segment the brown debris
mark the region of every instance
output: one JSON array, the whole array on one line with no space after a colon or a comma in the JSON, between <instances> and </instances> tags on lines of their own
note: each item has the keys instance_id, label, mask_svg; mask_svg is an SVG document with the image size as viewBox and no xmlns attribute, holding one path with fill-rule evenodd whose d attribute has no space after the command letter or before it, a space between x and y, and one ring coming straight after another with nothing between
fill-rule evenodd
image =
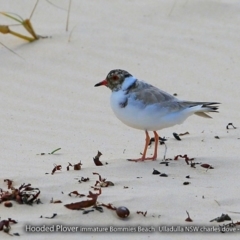
<instances>
[{"instance_id":1,"label":"brown debris","mask_svg":"<svg viewBox=\"0 0 240 240\"><path fill-rule=\"evenodd\" d=\"M162 173L158 176L163 177L168 177L168 175L164 173Z\"/></svg>"},{"instance_id":2,"label":"brown debris","mask_svg":"<svg viewBox=\"0 0 240 240\"><path fill-rule=\"evenodd\" d=\"M127 218L128 217L130 213L129 209L123 206L121 206L117 208L116 211L117 215L121 218Z\"/></svg>"},{"instance_id":3,"label":"brown debris","mask_svg":"<svg viewBox=\"0 0 240 240\"><path fill-rule=\"evenodd\" d=\"M106 181L106 178L102 178L100 174L95 172L93 172L93 175L98 175L99 177L99 181L96 181L95 186L94 184L95 188L97 186L103 187L114 186L114 183L110 181Z\"/></svg>"},{"instance_id":4,"label":"brown debris","mask_svg":"<svg viewBox=\"0 0 240 240\"><path fill-rule=\"evenodd\" d=\"M7 182L8 189L10 189L14 186L11 185L13 185L13 181L9 179L4 179L4 182Z\"/></svg>"},{"instance_id":5,"label":"brown debris","mask_svg":"<svg viewBox=\"0 0 240 240\"><path fill-rule=\"evenodd\" d=\"M91 209L89 210L85 210L84 209L83 214L88 214L89 212L93 212L95 210Z\"/></svg>"},{"instance_id":6,"label":"brown debris","mask_svg":"<svg viewBox=\"0 0 240 240\"><path fill-rule=\"evenodd\" d=\"M173 135L175 138L176 139L179 141L181 141L181 139L178 134L174 132Z\"/></svg>"},{"instance_id":7,"label":"brown debris","mask_svg":"<svg viewBox=\"0 0 240 240\"><path fill-rule=\"evenodd\" d=\"M192 222L194 220L191 219L189 214L187 210L186 212L188 216L188 217L184 220L188 222Z\"/></svg>"},{"instance_id":8,"label":"brown debris","mask_svg":"<svg viewBox=\"0 0 240 240\"><path fill-rule=\"evenodd\" d=\"M63 166L59 165L54 164L54 167L51 174L53 175L56 171L61 171L62 167Z\"/></svg>"},{"instance_id":9,"label":"brown debris","mask_svg":"<svg viewBox=\"0 0 240 240\"><path fill-rule=\"evenodd\" d=\"M77 197L83 197L86 195L78 193L78 191L73 191L71 192L67 195L72 196L72 194L76 196Z\"/></svg>"},{"instance_id":10,"label":"brown debris","mask_svg":"<svg viewBox=\"0 0 240 240\"><path fill-rule=\"evenodd\" d=\"M190 134L189 132L184 132L186 133L182 133L178 134L178 136L182 136Z\"/></svg>"},{"instance_id":11,"label":"brown debris","mask_svg":"<svg viewBox=\"0 0 240 240\"><path fill-rule=\"evenodd\" d=\"M0 223L0 231L2 231L3 229L3 231L8 233L11 228L10 225L10 223L16 224L18 222L10 218L7 219L9 220L1 220Z\"/></svg>"},{"instance_id":12,"label":"brown debris","mask_svg":"<svg viewBox=\"0 0 240 240\"><path fill-rule=\"evenodd\" d=\"M87 178L81 177L81 179L77 182L81 183L82 182L86 182L90 180L91 179Z\"/></svg>"},{"instance_id":13,"label":"brown debris","mask_svg":"<svg viewBox=\"0 0 240 240\"><path fill-rule=\"evenodd\" d=\"M81 170L81 164L82 166L81 162L82 161L78 162L80 163L74 164L74 170Z\"/></svg>"},{"instance_id":14,"label":"brown debris","mask_svg":"<svg viewBox=\"0 0 240 240\"><path fill-rule=\"evenodd\" d=\"M185 158L186 163L189 165L189 161L192 161L196 158L189 158L187 155L187 154L183 155L178 155L174 157L174 160L178 160L179 157L184 158Z\"/></svg>"},{"instance_id":15,"label":"brown debris","mask_svg":"<svg viewBox=\"0 0 240 240\"><path fill-rule=\"evenodd\" d=\"M67 167L67 171L69 171L71 165L72 168L73 166L69 161L68 163L69 165Z\"/></svg>"},{"instance_id":16,"label":"brown debris","mask_svg":"<svg viewBox=\"0 0 240 240\"><path fill-rule=\"evenodd\" d=\"M39 203L40 200L38 198L40 194L40 190L38 188L34 188L30 187L32 185L30 184L26 184L28 185L23 184L17 189L16 189L13 187L11 187L11 192L1 190L0 193L0 203L2 202L14 200L20 204L25 204L32 205L34 202Z\"/></svg>"},{"instance_id":17,"label":"brown debris","mask_svg":"<svg viewBox=\"0 0 240 240\"><path fill-rule=\"evenodd\" d=\"M43 217L47 219L52 219L56 217L58 215L56 213L52 213L54 214L50 217ZM43 218L42 214L40 217L41 218Z\"/></svg>"},{"instance_id":18,"label":"brown debris","mask_svg":"<svg viewBox=\"0 0 240 240\"><path fill-rule=\"evenodd\" d=\"M58 215L56 213L52 213L54 214L50 217L46 217L44 218L51 219L52 219L56 217Z\"/></svg>"},{"instance_id":19,"label":"brown debris","mask_svg":"<svg viewBox=\"0 0 240 240\"><path fill-rule=\"evenodd\" d=\"M135 213L140 214L141 214L145 217L147 215L147 211L143 212L144 211L138 211Z\"/></svg>"},{"instance_id":20,"label":"brown debris","mask_svg":"<svg viewBox=\"0 0 240 240\"><path fill-rule=\"evenodd\" d=\"M129 216L130 212L129 209L123 206L121 206L117 208L111 204L109 203L110 204L106 204L102 203L101 206L105 207L111 210L116 211L117 215L121 218L125 218Z\"/></svg>"},{"instance_id":21,"label":"brown debris","mask_svg":"<svg viewBox=\"0 0 240 240\"><path fill-rule=\"evenodd\" d=\"M93 160L96 166L102 166L103 164L99 159L102 154L99 150L97 154L93 159Z\"/></svg>"},{"instance_id":22,"label":"brown debris","mask_svg":"<svg viewBox=\"0 0 240 240\"><path fill-rule=\"evenodd\" d=\"M211 222L215 221L220 222L227 221L231 221L232 220L229 216L228 214L223 214L219 217L215 218L209 221Z\"/></svg>"},{"instance_id":23,"label":"brown debris","mask_svg":"<svg viewBox=\"0 0 240 240\"><path fill-rule=\"evenodd\" d=\"M82 166L81 160L79 163L75 164L72 165L69 161L68 163L69 165L67 167L67 171L69 171L70 167L73 167L75 171L76 170L81 170L81 164Z\"/></svg>"},{"instance_id":24,"label":"brown debris","mask_svg":"<svg viewBox=\"0 0 240 240\"><path fill-rule=\"evenodd\" d=\"M54 203L54 204L58 203L62 203L62 201L60 200L53 200L53 197L50 202L50 203Z\"/></svg>"},{"instance_id":25,"label":"brown debris","mask_svg":"<svg viewBox=\"0 0 240 240\"><path fill-rule=\"evenodd\" d=\"M158 175L161 174L158 170L154 169L153 170L152 174L154 175Z\"/></svg>"},{"instance_id":26,"label":"brown debris","mask_svg":"<svg viewBox=\"0 0 240 240\"><path fill-rule=\"evenodd\" d=\"M97 199L98 197L101 193L101 188L97 190L99 191L99 192L95 194L90 191L89 190L89 195L87 197L91 198L90 200L80 201L82 202L77 202L69 204L63 205L69 209L74 210L79 210L83 208L94 206L96 205Z\"/></svg>"},{"instance_id":27,"label":"brown debris","mask_svg":"<svg viewBox=\"0 0 240 240\"><path fill-rule=\"evenodd\" d=\"M211 165L207 164L201 164L200 166L204 168L210 169L214 169Z\"/></svg>"},{"instance_id":28,"label":"brown debris","mask_svg":"<svg viewBox=\"0 0 240 240\"><path fill-rule=\"evenodd\" d=\"M109 203L110 204L106 204L102 203L101 206L105 207L111 210L116 210L117 208L113 206L113 205Z\"/></svg>"},{"instance_id":29,"label":"brown debris","mask_svg":"<svg viewBox=\"0 0 240 240\"><path fill-rule=\"evenodd\" d=\"M5 203L4 201L4 206L9 208L13 206L13 204L11 202L7 201Z\"/></svg>"},{"instance_id":30,"label":"brown debris","mask_svg":"<svg viewBox=\"0 0 240 240\"><path fill-rule=\"evenodd\" d=\"M237 128L232 124L234 123L228 123L226 127L226 129L229 129L229 126L232 126L234 130L235 129Z\"/></svg>"}]
</instances>

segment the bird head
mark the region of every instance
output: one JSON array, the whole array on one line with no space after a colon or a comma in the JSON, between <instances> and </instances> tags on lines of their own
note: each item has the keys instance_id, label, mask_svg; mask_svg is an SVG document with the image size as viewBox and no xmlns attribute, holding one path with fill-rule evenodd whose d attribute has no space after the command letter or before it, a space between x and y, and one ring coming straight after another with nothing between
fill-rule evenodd
<instances>
[{"instance_id":1,"label":"bird head","mask_svg":"<svg viewBox=\"0 0 240 240\"><path fill-rule=\"evenodd\" d=\"M101 86L105 86L109 88L113 91L116 91L120 89L122 85L123 81L124 83L125 78L132 76L131 74L124 70L119 69L115 69L115 70L110 71L107 76L106 79L96 84L95 87Z\"/></svg>"}]
</instances>

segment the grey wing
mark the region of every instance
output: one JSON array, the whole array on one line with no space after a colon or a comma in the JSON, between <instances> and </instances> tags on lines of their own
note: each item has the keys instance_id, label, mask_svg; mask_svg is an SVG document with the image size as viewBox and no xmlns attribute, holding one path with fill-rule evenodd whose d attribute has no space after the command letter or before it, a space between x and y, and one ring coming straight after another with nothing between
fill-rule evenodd
<instances>
[{"instance_id":1,"label":"grey wing","mask_svg":"<svg viewBox=\"0 0 240 240\"><path fill-rule=\"evenodd\" d=\"M199 109L195 111L192 112L202 117L210 117L204 112L217 112L218 106L214 106L219 102L200 102L186 101L180 100L169 94L147 83L141 81L137 81L137 82L134 86L134 87L129 90L129 93L133 94L135 99L140 101L145 107L149 104L156 104L156 105L163 113L170 112L176 112L181 111L185 109L194 107L199 106Z\"/></svg>"},{"instance_id":2,"label":"grey wing","mask_svg":"<svg viewBox=\"0 0 240 240\"><path fill-rule=\"evenodd\" d=\"M218 106L215 106L215 105L220 103L216 102L200 102L186 101L182 101L177 99L172 101L172 100L161 103L158 104L159 109L163 109L168 112L174 113L175 112L179 112L188 109L190 114L191 111L193 115L194 114L195 114L199 116L207 118L212 118L206 113L211 112L218 112Z\"/></svg>"},{"instance_id":3,"label":"grey wing","mask_svg":"<svg viewBox=\"0 0 240 240\"><path fill-rule=\"evenodd\" d=\"M131 92L132 93L135 95L135 99L140 101L145 104L153 104L162 103L175 100L176 101L178 101L178 99L171 95L147 83L138 81L136 88L132 89Z\"/></svg>"}]
</instances>

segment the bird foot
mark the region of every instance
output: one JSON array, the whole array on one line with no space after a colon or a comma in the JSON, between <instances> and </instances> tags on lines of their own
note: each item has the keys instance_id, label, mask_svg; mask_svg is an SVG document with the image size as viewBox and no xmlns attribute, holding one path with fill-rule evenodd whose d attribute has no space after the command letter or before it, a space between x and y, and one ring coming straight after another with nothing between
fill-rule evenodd
<instances>
[{"instance_id":1,"label":"bird foot","mask_svg":"<svg viewBox=\"0 0 240 240\"><path fill-rule=\"evenodd\" d=\"M149 157L145 158L141 157L143 158L133 159L126 159L129 161L138 162L142 162L146 160L152 160L153 161L157 159L157 157L153 156L154 157Z\"/></svg>"}]
</instances>

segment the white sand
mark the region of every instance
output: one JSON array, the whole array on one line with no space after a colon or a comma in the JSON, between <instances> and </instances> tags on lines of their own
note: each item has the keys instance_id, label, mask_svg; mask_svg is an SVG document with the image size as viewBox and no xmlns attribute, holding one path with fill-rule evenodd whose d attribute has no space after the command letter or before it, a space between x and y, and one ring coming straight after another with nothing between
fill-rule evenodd
<instances>
[{"instance_id":1,"label":"white sand","mask_svg":"<svg viewBox=\"0 0 240 240\"><path fill-rule=\"evenodd\" d=\"M219 226L218 222L208 222L223 213L229 214L234 222L239 221L240 216L229 211L240 212L239 199L239 128L226 130L227 123L231 122L238 127L239 119L240 31L240 3L236 0L221 0L130 1L72 1L68 32L65 31L67 15L68 1L51 1L56 7L45 1L41 0L31 20L36 33L49 38L30 43L10 35L0 35L0 42L15 51L21 58L0 45L1 78L0 82L1 146L0 188L6 190L5 178L12 179L16 188L23 183L30 183L41 190L40 198L43 204L31 206L20 205L13 200L13 207L9 209L0 204L0 216L2 220L10 217L18 221L11 229L11 233L19 233L22 239L64 239L69 236L73 239L106 239L130 238L135 239L174 239L201 239L205 237L213 239L223 238L236 239L237 234L205 234L196 233L162 234L158 232L158 226L169 225L189 225L185 222L187 210L193 220L192 224L206 226ZM144 145L144 132L134 130L122 124L114 115L109 105L110 91L106 88L93 88L94 84L104 79L108 72L116 68L121 68L146 81L170 93L177 93L180 99L203 101L220 101L220 114L212 114L212 120L192 116L182 125L162 130L159 135L167 137L167 157L172 158L179 154L187 154L196 161L213 165L215 169L207 171L199 166L195 169L187 166L184 160L172 161L168 167L159 164L163 157L164 147L159 146L159 159L153 162L135 163L126 161L127 158L138 157ZM126 206L132 212L127 220L120 220L113 211L106 209L101 213L95 211L85 215L80 211L73 211L65 208L64 204L85 200L68 196L69 192L76 190L86 195L97 179L91 172L98 172L105 178L115 183L115 187L103 188L98 200L101 203L111 203L115 206ZM31 234L24 231L26 224L37 226L59 224L74 226L156 226L156 233L135 234L115 233L100 234L92 233L53 233ZM1 11L16 13L25 19L29 17L35 2L28 0L15 1L11 0L6 1L0 0ZM81 171L66 171L67 162L76 163L81 160L83 164ZM95 166L92 159L96 154L99 149L103 154L100 160L109 164L101 167ZM172 133L190 131L190 135L183 136L181 142L174 139ZM61 172L51 175L53 164L60 164L64 167ZM63 148L57 154L41 156L36 154L43 152L49 152L59 147ZM153 168L168 174L167 178L152 175ZM16 24L10 19L0 16L1 24ZM89 182L79 184L77 178L90 177ZM51 198L62 201L62 204L50 204ZM12 26L11 29L25 33L20 26ZM136 211L147 211L146 217L136 214ZM53 219L38 218L51 216L55 212L58 216ZM0 232L0 238L9 238L7 234ZM191 185L183 186L183 181L190 181ZM185 179L188 174L191 178Z\"/></svg>"}]
</instances>

